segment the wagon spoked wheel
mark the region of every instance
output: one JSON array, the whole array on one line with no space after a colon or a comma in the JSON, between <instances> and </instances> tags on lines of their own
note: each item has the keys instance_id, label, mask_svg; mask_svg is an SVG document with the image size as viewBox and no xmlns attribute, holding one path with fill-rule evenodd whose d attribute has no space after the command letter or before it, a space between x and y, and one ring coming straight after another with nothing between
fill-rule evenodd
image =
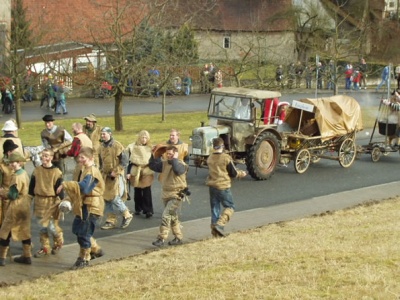
<instances>
[{"instance_id":1,"label":"wagon spoked wheel","mask_svg":"<svg viewBox=\"0 0 400 300\"><path fill-rule=\"evenodd\" d=\"M339 154L339 163L342 167L346 168L351 166L355 159L357 154L357 151L356 146L353 139L349 138L348 138L344 140L340 146L338 154Z\"/></svg>"},{"instance_id":2,"label":"wagon spoked wheel","mask_svg":"<svg viewBox=\"0 0 400 300\"><path fill-rule=\"evenodd\" d=\"M294 162L294 166L297 173L301 174L305 172L308 168L310 164L311 160L311 155L308 149L302 149L297 152Z\"/></svg>"},{"instance_id":3,"label":"wagon spoked wheel","mask_svg":"<svg viewBox=\"0 0 400 300\"><path fill-rule=\"evenodd\" d=\"M382 153L379 147L375 146L375 148L374 146L371 152L371 158L373 162L378 162L382 154Z\"/></svg>"}]
</instances>

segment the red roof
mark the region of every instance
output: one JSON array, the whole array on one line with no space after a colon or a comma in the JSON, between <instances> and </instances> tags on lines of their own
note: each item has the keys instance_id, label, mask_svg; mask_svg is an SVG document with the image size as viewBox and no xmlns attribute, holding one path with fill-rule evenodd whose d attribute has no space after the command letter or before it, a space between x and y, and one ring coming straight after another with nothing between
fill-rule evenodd
<instances>
[{"instance_id":1,"label":"red roof","mask_svg":"<svg viewBox=\"0 0 400 300\"><path fill-rule=\"evenodd\" d=\"M133 23L138 23L149 9L142 4L144 0L65 0L61 1L49 0L24 0L24 4L27 9L27 19L31 21L33 36L40 36L39 45L69 42L93 43L93 36L102 41L109 40L111 36L109 30L110 26L113 22L113 10L117 2L121 9L127 5L124 21L126 25L124 31L128 32L131 28ZM282 31L289 30L293 27L289 18L276 18L280 13L291 7L291 0L204 0L200 1L190 0L176 0L168 2L168 7L162 7L162 25L167 26L179 26L189 19L193 29L233 31Z\"/></svg>"},{"instance_id":2,"label":"red roof","mask_svg":"<svg viewBox=\"0 0 400 300\"><path fill-rule=\"evenodd\" d=\"M24 0L24 4L27 9L27 19L31 21L31 27L33 32L33 36L41 37L38 43L42 45L66 42L72 41L86 43L93 43L93 39L92 35L103 41L110 38L109 30L115 11L112 10L112 2L116 3L118 2L121 8L126 8L124 15L125 32L129 31L130 24L140 21L146 9L141 3L141 1L127 0L64 0L60 1L48 0Z\"/></svg>"}]
</instances>

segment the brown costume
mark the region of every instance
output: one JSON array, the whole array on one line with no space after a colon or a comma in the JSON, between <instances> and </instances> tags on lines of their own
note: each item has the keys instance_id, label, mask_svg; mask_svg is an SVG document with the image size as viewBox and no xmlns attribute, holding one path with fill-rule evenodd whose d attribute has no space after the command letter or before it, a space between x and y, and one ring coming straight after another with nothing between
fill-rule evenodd
<instances>
[{"instance_id":1,"label":"brown costume","mask_svg":"<svg viewBox=\"0 0 400 300\"><path fill-rule=\"evenodd\" d=\"M33 172L30 184L30 192L33 197L34 195L34 214L40 221L42 228L40 231L40 236L41 248L38 253L35 254L35 257L39 257L48 254L51 248L49 235L52 236L54 244L52 248L52 253L55 254L60 250L64 242L63 236L63 232L59 224L60 215L58 207L60 200L55 191L62 182L62 174L61 170L54 166L47 168L43 166L37 166ZM53 226L48 226L52 223Z\"/></svg>"},{"instance_id":2,"label":"brown costume","mask_svg":"<svg viewBox=\"0 0 400 300\"><path fill-rule=\"evenodd\" d=\"M97 124L95 124L93 128L94 129L90 129L85 126L84 129L84 133L89 137L92 142L94 153L94 161L96 165L96 166L100 167L99 162L99 157L101 142L100 143L101 137L101 128L102 127ZM96 115L91 114L91 115L85 117L84 119L91 122L97 122L95 116Z\"/></svg>"}]
</instances>

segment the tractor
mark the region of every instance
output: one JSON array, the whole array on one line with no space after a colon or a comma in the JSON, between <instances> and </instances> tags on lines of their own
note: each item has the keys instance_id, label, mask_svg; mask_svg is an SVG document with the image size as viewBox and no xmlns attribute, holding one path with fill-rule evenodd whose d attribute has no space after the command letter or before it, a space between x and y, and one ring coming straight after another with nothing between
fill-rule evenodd
<instances>
[{"instance_id":1,"label":"tractor","mask_svg":"<svg viewBox=\"0 0 400 300\"><path fill-rule=\"evenodd\" d=\"M289 102L279 102L280 92L260 90L236 87L213 88L211 94L208 109L208 116L209 122L208 126L202 126L194 129L191 136L192 146L191 157L198 168L207 167L207 158L213 151L212 140L219 137L223 139L226 152L230 154L235 164L245 164L250 175L257 180L267 180L273 175L280 160L281 145L282 137L277 128L285 117L285 112Z\"/></svg>"}]
</instances>

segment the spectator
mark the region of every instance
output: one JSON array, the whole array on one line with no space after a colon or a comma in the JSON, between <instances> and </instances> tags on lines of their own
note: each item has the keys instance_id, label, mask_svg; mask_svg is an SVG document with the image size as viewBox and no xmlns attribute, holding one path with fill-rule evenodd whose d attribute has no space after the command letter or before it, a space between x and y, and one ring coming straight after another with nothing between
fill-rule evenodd
<instances>
[{"instance_id":1,"label":"spectator","mask_svg":"<svg viewBox=\"0 0 400 300\"><path fill-rule=\"evenodd\" d=\"M186 73L186 74L183 80L184 91L185 95L187 95L188 96L191 92L192 80L189 73Z\"/></svg>"},{"instance_id":2,"label":"spectator","mask_svg":"<svg viewBox=\"0 0 400 300\"><path fill-rule=\"evenodd\" d=\"M309 65L305 67L305 69L304 73L305 71L306 87L307 89L311 89L313 87L311 86L312 80L312 76L313 70L311 66L312 65Z\"/></svg>"},{"instance_id":3,"label":"spectator","mask_svg":"<svg viewBox=\"0 0 400 300\"><path fill-rule=\"evenodd\" d=\"M381 81L377 87L376 90L376 92L380 91L378 90L383 86L381 85L388 84L389 74L389 66L385 66L383 70L382 69L381 77Z\"/></svg>"},{"instance_id":4,"label":"spectator","mask_svg":"<svg viewBox=\"0 0 400 300\"><path fill-rule=\"evenodd\" d=\"M218 88L221 88L223 85L223 75L221 69L219 69L215 74L215 83Z\"/></svg>"},{"instance_id":5,"label":"spectator","mask_svg":"<svg viewBox=\"0 0 400 300\"><path fill-rule=\"evenodd\" d=\"M353 86L354 90L359 90L359 84L361 79L361 75L359 71L357 70L355 71L354 72L352 77L353 79Z\"/></svg>"},{"instance_id":6,"label":"spectator","mask_svg":"<svg viewBox=\"0 0 400 300\"><path fill-rule=\"evenodd\" d=\"M299 61L298 61L295 68L296 78L296 88L300 88L301 84L301 81L304 70L302 63Z\"/></svg>"},{"instance_id":7,"label":"spectator","mask_svg":"<svg viewBox=\"0 0 400 300\"><path fill-rule=\"evenodd\" d=\"M325 73L326 73L327 87L328 90L334 90L335 88L336 72L335 68L335 64L333 60L330 60Z\"/></svg>"},{"instance_id":8,"label":"spectator","mask_svg":"<svg viewBox=\"0 0 400 300\"><path fill-rule=\"evenodd\" d=\"M71 89L68 88L64 86L64 82L63 81L59 81L56 90L56 100L57 98L56 105L56 114L61 114L60 110L62 109L63 111L63 115L68 114L66 106L66 100L65 93L68 93Z\"/></svg>"},{"instance_id":9,"label":"spectator","mask_svg":"<svg viewBox=\"0 0 400 300\"><path fill-rule=\"evenodd\" d=\"M353 67L349 62L346 66L345 71L345 88L346 90L350 90L351 88L352 79L353 71Z\"/></svg>"},{"instance_id":10,"label":"spectator","mask_svg":"<svg viewBox=\"0 0 400 300\"><path fill-rule=\"evenodd\" d=\"M324 72L324 68L321 62L318 62L316 72L317 70L317 89L322 89L323 85L322 78L323 80Z\"/></svg>"},{"instance_id":11,"label":"spectator","mask_svg":"<svg viewBox=\"0 0 400 300\"><path fill-rule=\"evenodd\" d=\"M33 84L34 79L31 70L27 70L27 74L24 79L24 90L23 101L26 102L32 102L33 98Z\"/></svg>"},{"instance_id":12,"label":"spectator","mask_svg":"<svg viewBox=\"0 0 400 300\"><path fill-rule=\"evenodd\" d=\"M201 77L200 81L201 87L201 92L204 93L209 93L210 91L210 86L208 78L209 71L209 67L208 64L205 64L201 72Z\"/></svg>"},{"instance_id":13,"label":"spectator","mask_svg":"<svg viewBox=\"0 0 400 300\"><path fill-rule=\"evenodd\" d=\"M296 71L294 63L291 63L288 68L288 81L287 85L289 89L291 89L293 88L293 84L296 78Z\"/></svg>"},{"instance_id":14,"label":"spectator","mask_svg":"<svg viewBox=\"0 0 400 300\"><path fill-rule=\"evenodd\" d=\"M276 70L275 78L277 82L277 84L283 88L283 77L284 77L283 73L283 69L282 65L279 65Z\"/></svg>"},{"instance_id":15,"label":"spectator","mask_svg":"<svg viewBox=\"0 0 400 300\"><path fill-rule=\"evenodd\" d=\"M368 76L367 73L368 70L368 66L364 58L361 59L360 67L361 79L360 84L360 88L368 89L367 88L367 82L366 80Z\"/></svg>"},{"instance_id":16,"label":"spectator","mask_svg":"<svg viewBox=\"0 0 400 300\"><path fill-rule=\"evenodd\" d=\"M40 107L42 107L44 103L44 101L47 101L48 103L48 109L53 109L54 111L55 105L55 91L52 79L53 79L53 75L52 74L48 74L47 78L45 75L44 80L42 85L42 89L44 92L41 101Z\"/></svg>"}]
</instances>

